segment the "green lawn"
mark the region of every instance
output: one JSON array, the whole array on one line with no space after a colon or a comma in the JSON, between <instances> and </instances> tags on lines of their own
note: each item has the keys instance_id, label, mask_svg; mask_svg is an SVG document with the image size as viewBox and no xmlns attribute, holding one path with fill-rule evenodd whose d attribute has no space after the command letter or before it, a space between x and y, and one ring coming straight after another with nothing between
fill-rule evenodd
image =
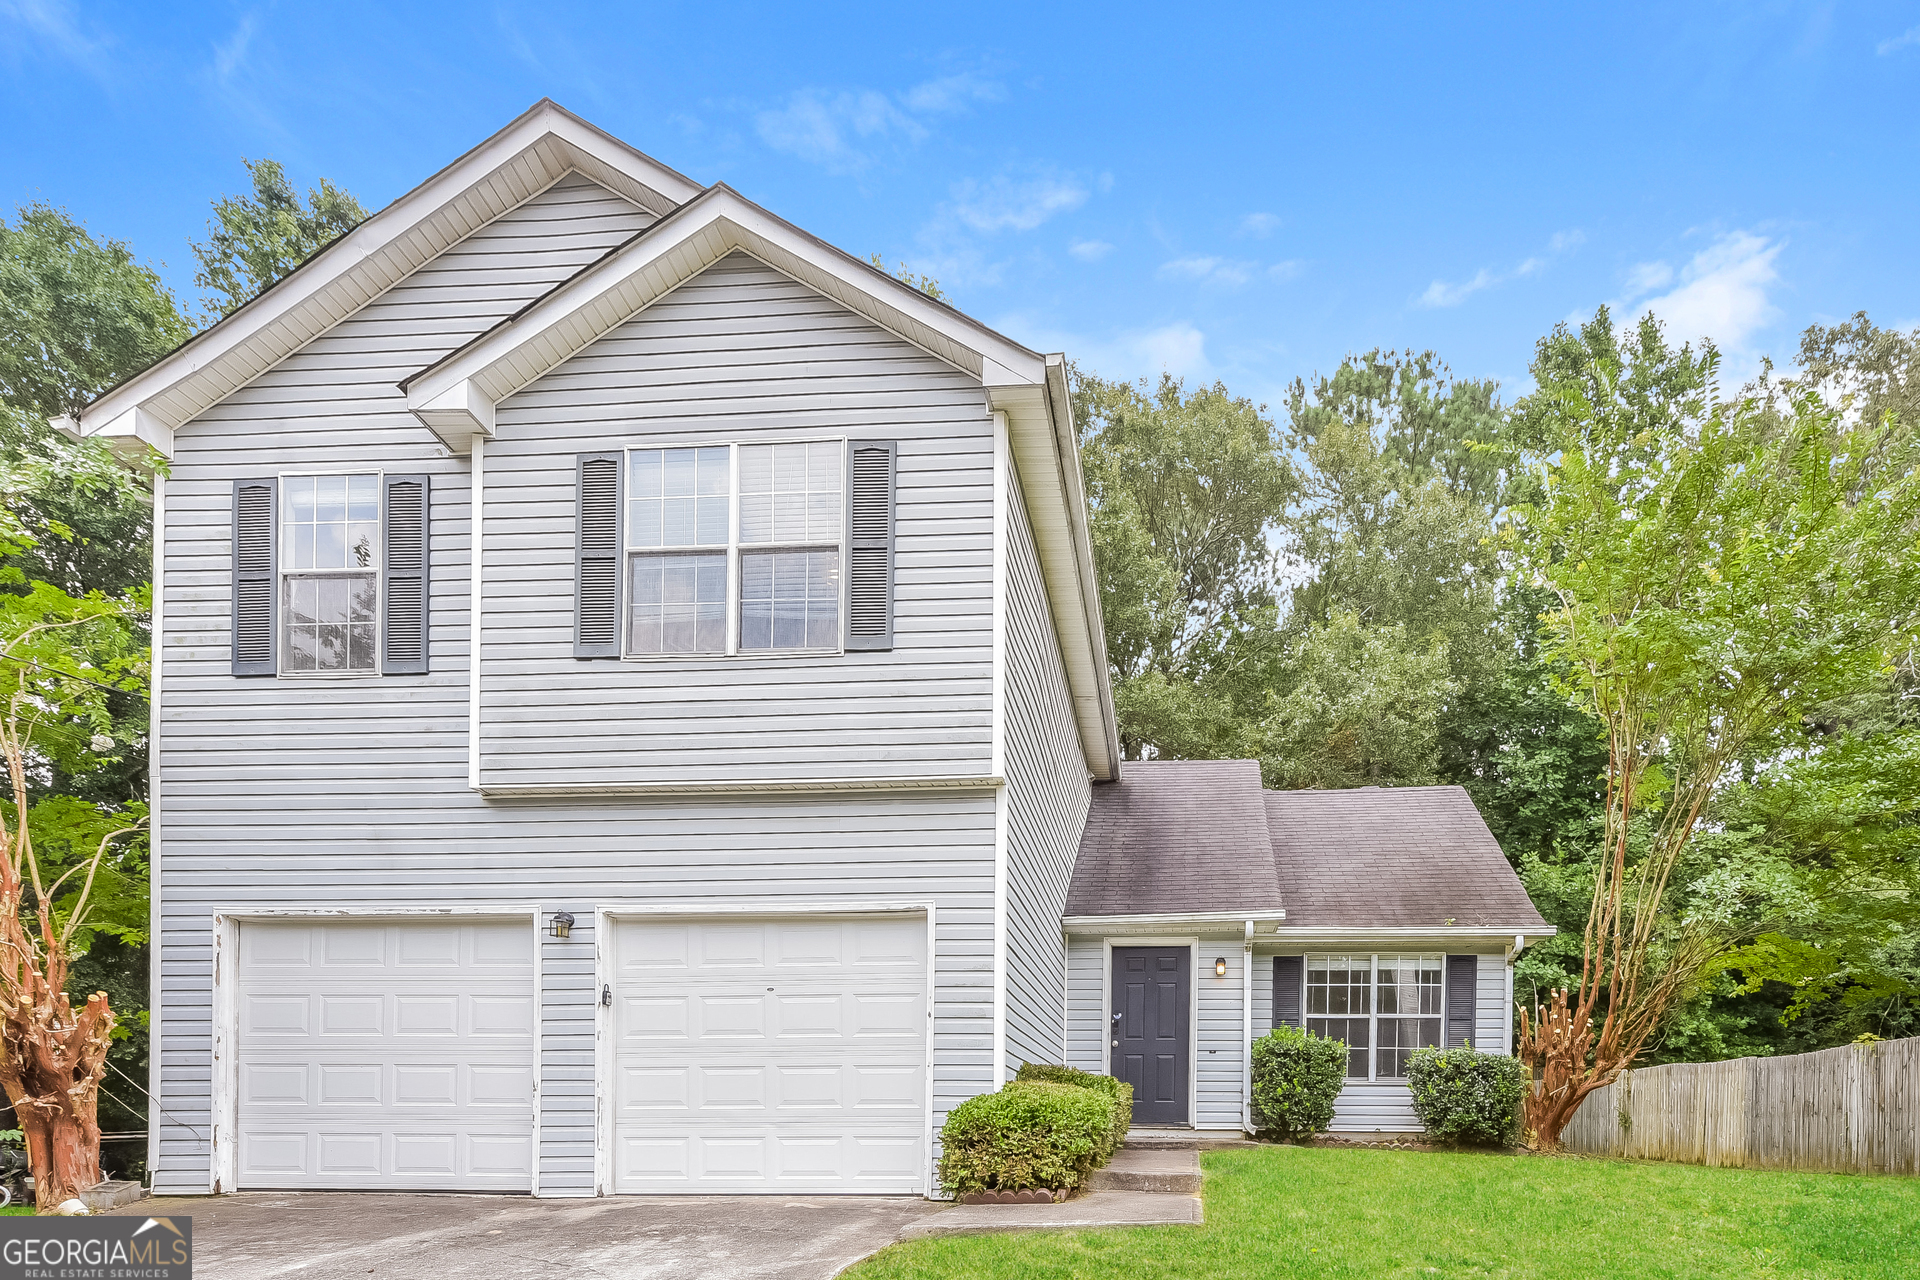
<instances>
[{"instance_id":1,"label":"green lawn","mask_svg":"<svg viewBox=\"0 0 1920 1280\"><path fill-rule=\"evenodd\" d=\"M892 1247L846 1273L849 1280L1222 1280L1239 1277L1400 1277L1453 1276L1550 1278L1810 1276L1911 1278L1920 1275L1920 1179L1763 1172L1615 1161L1274 1146L1206 1154L1205 1226L1065 1232L1023 1232L926 1240Z\"/></svg>"}]
</instances>

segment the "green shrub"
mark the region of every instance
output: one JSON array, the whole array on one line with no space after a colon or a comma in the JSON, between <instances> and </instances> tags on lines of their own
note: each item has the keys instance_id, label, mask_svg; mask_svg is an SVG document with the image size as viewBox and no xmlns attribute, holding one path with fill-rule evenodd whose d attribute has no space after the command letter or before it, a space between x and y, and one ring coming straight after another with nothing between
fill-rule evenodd
<instances>
[{"instance_id":1,"label":"green shrub","mask_svg":"<svg viewBox=\"0 0 1920 1280\"><path fill-rule=\"evenodd\" d=\"M1252 1048L1254 1117L1259 1128L1291 1138L1325 1130L1334 1116L1334 1101L1344 1085L1348 1050L1343 1041L1322 1037L1288 1026L1280 1026L1255 1041Z\"/></svg>"},{"instance_id":2,"label":"green shrub","mask_svg":"<svg viewBox=\"0 0 1920 1280\"><path fill-rule=\"evenodd\" d=\"M1112 1133L1111 1099L1103 1092L1067 1084L1015 1080L999 1092L975 1096L951 1110L942 1129L941 1183L957 1195L988 1190L1015 1191L1030 1188L1070 1188L1082 1185L1102 1160Z\"/></svg>"},{"instance_id":3,"label":"green shrub","mask_svg":"<svg viewBox=\"0 0 1920 1280\"><path fill-rule=\"evenodd\" d=\"M1112 1126L1108 1142L1100 1160L1101 1165L1123 1144L1132 1121L1133 1086L1108 1075L1095 1074L1068 1067L1041 1063L1024 1063L1015 1078L1022 1081L1064 1084L1095 1090L1108 1096L1112 1109Z\"/></svg>"},{"instance_id":4,"label":"green shrub","mask_svg":"<svg viewBox=\"0 0 1920 1280\"><path fill-rule=\"evenodd\" d=\"M1445 1050L1420 1048L1410 1058L1408 1075L1413 1107L1429 1134L1442 1140L1472 1144L1513 1145L1520 1131L1519 1107L1528 1087L1528 1073L1521 1062L1505 1055L1479 1052L1468 1046Z\"/></svg>"}]
</instances>

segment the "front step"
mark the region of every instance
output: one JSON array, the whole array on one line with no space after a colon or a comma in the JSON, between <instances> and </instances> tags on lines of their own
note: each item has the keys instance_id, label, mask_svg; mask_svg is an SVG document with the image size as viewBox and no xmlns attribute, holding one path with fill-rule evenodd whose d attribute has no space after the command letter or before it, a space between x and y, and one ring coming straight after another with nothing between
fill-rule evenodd
<instances>
[{"instance_id":1,"label":"front step","mask_svg":"<svg viewBox=\"0 0 1920 1280\"><path fill-rule=\"evenodd\" d=\"M1247 1138L1243 1131L1235 1129L1204 1130L1181 1128L1134 1128L1129 1130L1123 1149L1175 1151L1201 1151L1252 1147L1262 1145Z\"/></svg>"},{"instance_id":2,"label":"front step","mask_svg":"<svg viewBox=\"0 0 1920 1280\"><path fill-rule=\"evenodd\" d=\"M1115 1154L1107 1166L1093 1173L1090 1186L1093 1191L1112 1190L1188 1194L1200 1192L1202 1183L1196 1147L1177 1149L1135 1147L1130 1143Z\"/></svg>"}]
</instances>

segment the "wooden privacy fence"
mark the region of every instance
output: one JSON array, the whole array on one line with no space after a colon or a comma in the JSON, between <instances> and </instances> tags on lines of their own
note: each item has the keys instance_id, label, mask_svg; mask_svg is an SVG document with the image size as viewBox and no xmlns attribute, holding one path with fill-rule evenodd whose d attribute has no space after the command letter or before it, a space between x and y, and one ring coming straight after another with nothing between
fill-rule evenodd
<instances>
[{"instance_id":1,"label":"wooden privacy fence","mask_svg":"<svg viewBox=\"0 0 1920 1280\"><path fill-rule=\"evenodd\" d=\"M1793 1056L1747 1058L1715 1063L1662 1065L1624 1073L1620 1080L1589 1095L1562 1136L1565 1148L1579 1152L1709 1165L1870 1173L1920 1173L1920 1037L1848 1046Z\"/></svg>"}]
</instances>

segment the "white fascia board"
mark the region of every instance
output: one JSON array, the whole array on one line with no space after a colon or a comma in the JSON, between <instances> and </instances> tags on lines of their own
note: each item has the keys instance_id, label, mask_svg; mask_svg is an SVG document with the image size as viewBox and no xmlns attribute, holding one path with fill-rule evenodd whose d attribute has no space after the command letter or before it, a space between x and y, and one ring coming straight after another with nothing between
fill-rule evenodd
<instances>
[{"instance_id":1,"label":"white fascia board","mask_svg":"<svg viewBox=\"0 0 1920 1280\"><path fill-rule=\"evenodd\" d=\"M409 391L407 408L455 454L470 453L474 437L492 438L494 434L494 402L479 392L470 380L461 380L431 398Z\"/></svg>"},{"instance_id":2,"label":"white fascia board","mask_svg":"<svg viewBox=\"0 0 1920 1280\"><path fill-rule=\"evenodd\" d=\"M96 434L131 408L142 408L169 428L180 425L369 302L438 253L575 169L661 215L699 193L697 184L614 139L550 101L543 100L506 127L368 219L252 301L87 408L79 418L83 433Z\"/></svg>"},{"instance_id":3,"label":"white fascia board","mask_svg":"<svg viewBox=\"0 0 1920 1280\"><path fill-rule=\"evenodd\" d=\"M714 187L524 310L403 383L411 394L433 401L458 381L470 381L496 403L532 382L732 252L744 252L815 289L955 368L979 378L988 365L1037 386L1045 379L1045 359L782 221L724 186Z\"/></svg>"},{"instance_id":4,"label":"white fascia board","mask_svg":"<svg viewBox=\"0 0 1920 1280\"><path fill-rule=\"evenodd\" d=\"M1361 946L1381 944L1410 945L1425 943L1442 946L1457 942L1478 943L1497 948L1511 947L1516 937L1538 939L1553 936L1558 930L1553 926L1411 926L1377 927L1327 926L1294 927L1282 925L1268 941L1280 944L1326 944L1344 946Z\"/></svg>"},{"instance_id":5,"label":"white fascia board","mask_svg":"<svg viewBox=\"0 0 1920 1280\"><path fill-rule=\"evenodd\" d=\"M1095 780L1116 779L1121 757L1087 523L1087 511L1062 357L1049 355L1040 384L987 385L990 408L1007 413L1010 439L1061 648L1085 764Z\"/></svg>"},{"instance_id":6,"label":"white fascia board","mask_svg":"<svg viewBox=\"0 0 1920 1280\"><path fill-rule=\"evenodd\" d=\"M1243 929L1248 924L1254 925L1256 934L1264 934L1285 919L1285 911L1269 908L1248 911L1147 914L1104 916L1071 916L1062 918L1062 927L1066 932L1084 935L1120 935L1143 933L1176 932L1183 928L1214 932Z\"/></svg>"},{"instance_id":7,"label":"white fascia board","mask_svg":"<svg viewBox=\"0 0 1920 1280\"><path fill-rule=\"evenodd\" d=\"M126 408L111 418L99 420L90 426L81 428L81 434L102 437L123 458L134 452L143 453L146 446L168 458L173 457L174 441L172 428L141 407L134 405Z\"/></svg>"}]
</instances>

